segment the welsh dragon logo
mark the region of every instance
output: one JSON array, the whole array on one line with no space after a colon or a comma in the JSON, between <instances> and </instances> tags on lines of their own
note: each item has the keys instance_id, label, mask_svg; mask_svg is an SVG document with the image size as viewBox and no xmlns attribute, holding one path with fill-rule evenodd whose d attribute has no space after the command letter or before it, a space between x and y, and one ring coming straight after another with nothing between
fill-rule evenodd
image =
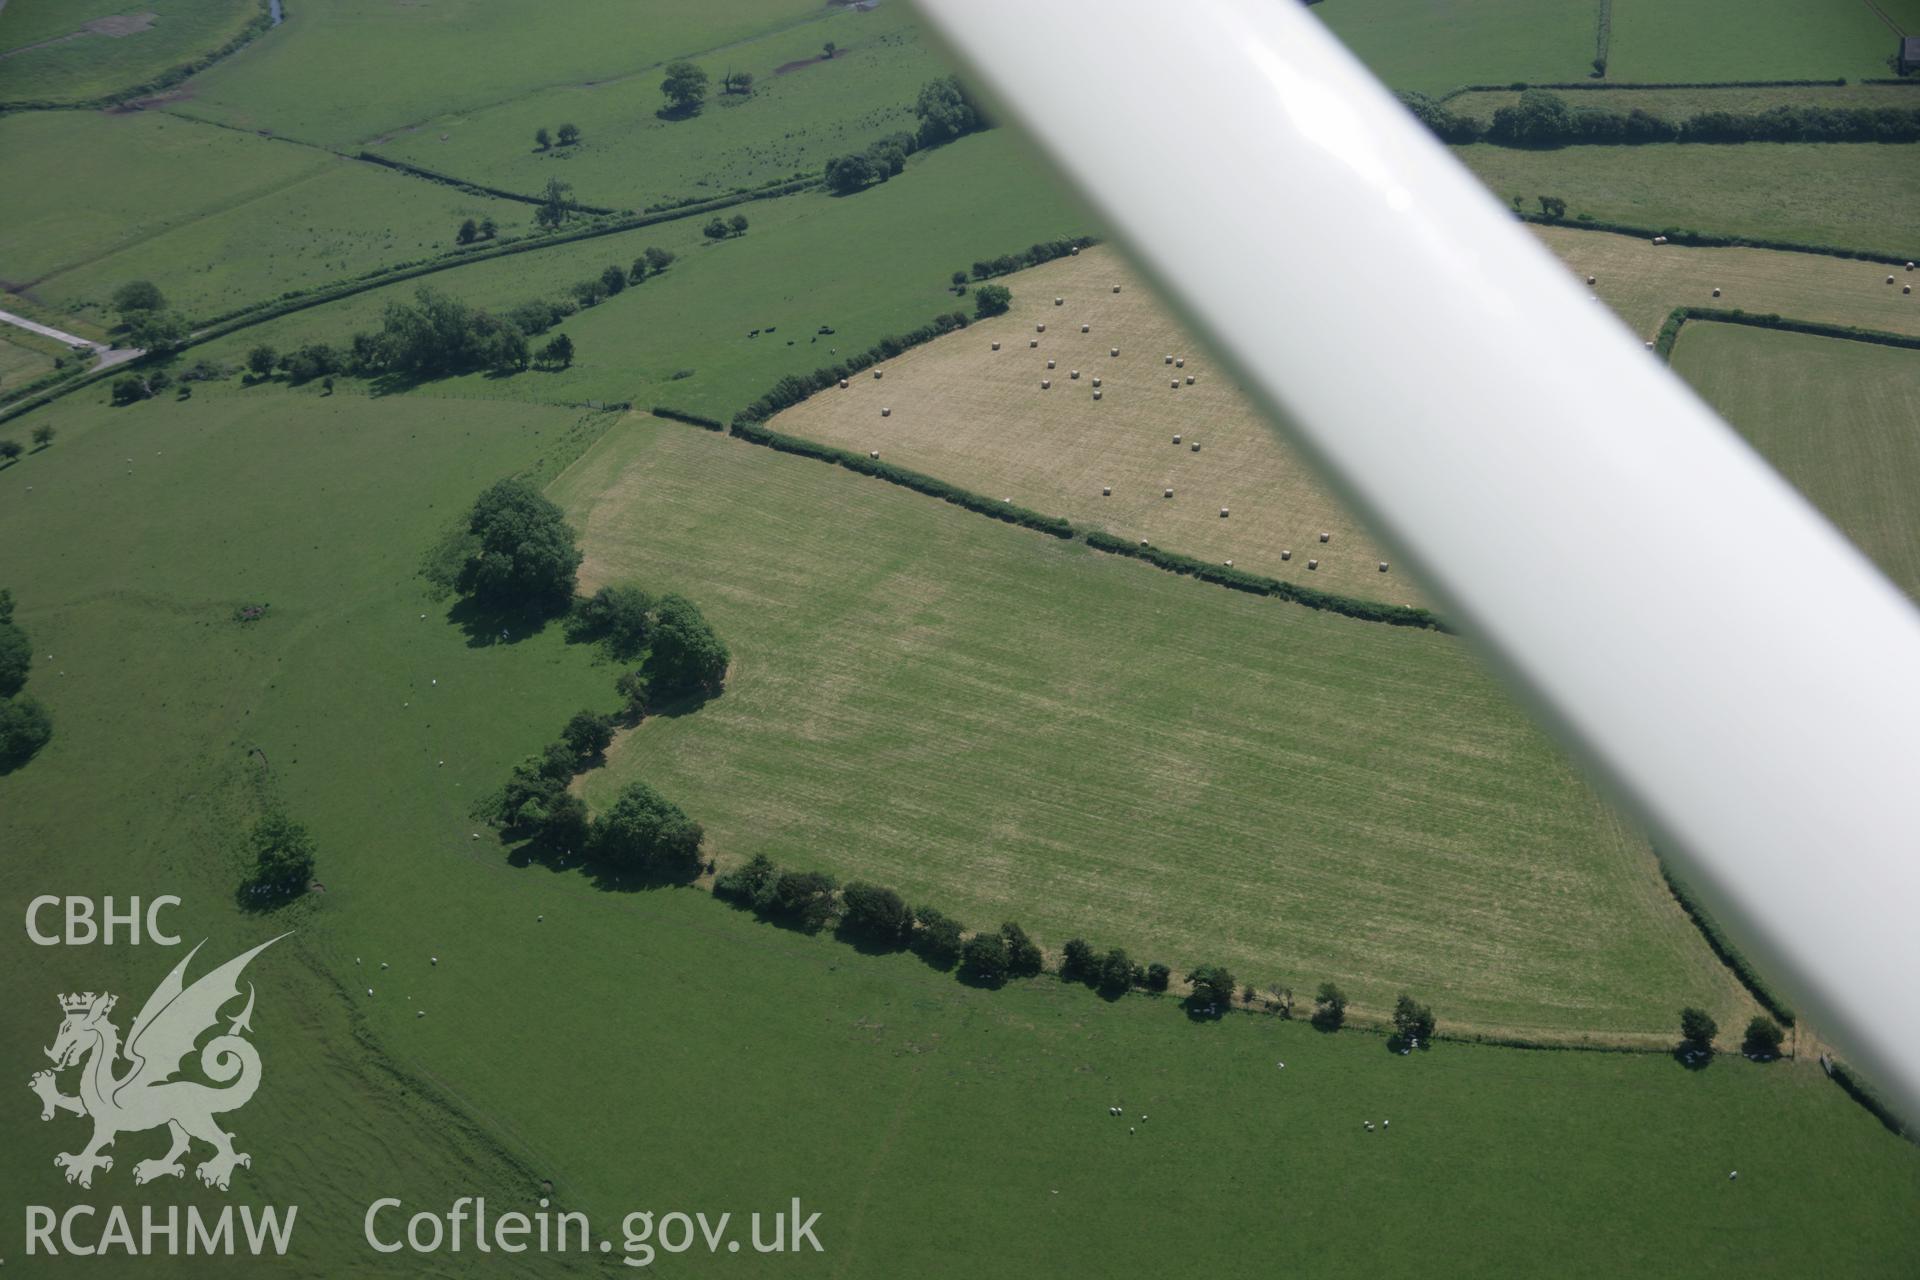
<instances>
[{"instance_id":1,"label":"welsh dragon logo","mask_svg":"<svg viewBox=\"0 0 1920 1280\"><path fill-rule=\"evenodd\" d=\"M95 1170L111 1171L114 1160L105 1153L119 1134L167 1127L172 1145L162 1158L140 1160L134 1167L135 1184L184 1175L182 1160L196 1138L215 1150L194 1169L200 1181L226 1191L236 1166L251 1166L250 1155L234 1150L231 1134L222 1129L214 1117L243 1107L257 1091L262 1070L258 1052L242 1033L250 1032L255 993L248 983L245 1008L199 1050L199 1071L220 1087L175 1078L205 1032L218 1026L221 1009L240 996L239 977L251 959L281 938L273 938L186 985L185 971L202 944L196 945L151 994L134 1021L124 1046L110 1017L118 997L89 992L59 997L64 1017L53 1046L45 1051L55 1066L32 1076L29 1087L41 1098L43 1122L61 1111L93 1118L94 1135L82 1150L53 1157L69 1181L90 1188ZM55 1073L80 1065L77 1097L60 1094Z\"/></svg>"}]
</instances>

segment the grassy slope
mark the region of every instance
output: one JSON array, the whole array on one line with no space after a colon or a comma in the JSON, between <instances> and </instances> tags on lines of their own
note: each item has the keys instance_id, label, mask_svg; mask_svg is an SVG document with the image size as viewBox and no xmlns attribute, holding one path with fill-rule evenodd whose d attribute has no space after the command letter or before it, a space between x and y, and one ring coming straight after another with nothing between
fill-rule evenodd
<instances>
[{"instance_id":1,"label":"grassy slope","mask_svg":"<svg viewBox=\"0 0 1920 1280\"><path fill-rule=\"evenodd\" d=\"M1306 987L1331 975L1377 1011L1403 986L1425 992L1454 1018L1507 1027L1659 1031L1672 1005L1696 994L1729 1011L1742 1002L1661 890L1649 858L1450 638L1358 623L1224 591L981 519L906 491L676 425L636 419L605 439L556 488L586 533L589 581L635 580L696 595L735 648L737 669L726 696L694 715L648 721L585 786L596 804L636 775L683 796L723 849L877 879L984 926L1015 915L1054 947L1076 933L1180 966L1221 955L1253 981Z\"/></svg>"},{"instance_id":2,"label":"grassy slope","mask_svg":"<svg viewBox=\"0 0 1920 1280\"><path fill-rule=\"evenodd\" d=\"M0 11L0 52L12 51L41 41L71 33L97 18L128 11L126 0L10 0Z\"/></svg>"},{"instance_id":3,"label":"grassy slope","mask_svg":"<svg viewBox=\"0 0 1920 1280\"><path fill-rule=\"evenodd\" d=\"M151 27L118 36L90 33L16 54L0 62L0 93L10 100L86 101L137 86L166 71L223 46L240 34L259 12L258 0L136 0L104 10L107 14L157 15ZM69 22L54 24L49 14L33 13L28 24L41 33L16 43L0 18L0 44L9 47L80 30L90 21L103 16L100 5L86 4L69 9ZM49 29L64 24L64 32Z\"/></svg>"},{"instance_id":4,"label":"grassy slope","mask_svg":"<svg viewBox=\"0 0 1920 1280\"><path fill-rule=\"evenodd\" d=\"M1477 0L1471 7L1433 3L1429 0L1326 0L1310 10L1387 84L1397 89L1436 93L1468 83L1570 81L1587 77L1594 52L1595 12L1593 0Z\"/></svg>"},{"instance_id":5,"label":"grassy slope","mask_svg":"<svg viewBox=\"0 0 1920 1280\"><path fill-rule=\"evenodd\" d=\"M478 375L432 384L427 393L572 402L591 400L661 403L726 417L787 374L830 362L830 348L863 349L883 335L905 331L960 305L945 288L949 273L977 258L1017 250L1037 240L1085 231L1089 225L1008 130L994 130L916 157L904 175L861 195L840 199L813 193L745 206L750 232L720 245L705 244L698 217L481 264L290 315L212 344L212 353L233 360L261 339L282 347L311 338L341 341L357 328L374 328L389 297L411 297L422 282L480 305L504 307L533 296L556 295L609 264L629 265L645 246L658 244L682 255L667 273L565 322L579 353L571 370L498 379ZM812 341L820 324L831 324L838 333ZM750 340L747 333L770 324L777 332Z\"/></svg>"},{"instance_id":6,"label":"grassy slope","mask_svg":"<svg viewBox=\"0 0 1920 1280\"><path fill-rule=\"evenodd\" d=\"M1920 440L1920 357L1912 352L1852 342L1714 324L1688 325L1674 351L1673 365L1760 451L1835 521L1909 594L1920 598Z\"/></svg>"},{"instance_id":7,"label":"grassy slope","mask_svg":"<svg viewBox=\"0 0 1920 1280\"><path fill-rule=\"evenodd\" d=\"M581 84L639 72L666 61L760 35L772 29L828 16L816 0L739 0L719 7L706 0L659 0L641 7L622 0L584 0L570 6L563 21L546 8L502 0L459 0L433 5L403 5L384 0L342 0L330 4L295 7L281 29L192 81L193 111L248 129L260 128L340 147L357 145L397 129L560 85Z\"/></svg>"},{"instance_id":8,"label":"grassy slope","mask_svg":"<svg viewBox=\"0 0 1920 1280\"><path fill-rule=\"evenodd\" d=\"M1911 256L1920 250L1920 187L1913 175L1920 170L1920 144L1752 144L1737 146L1654 145L1641 147L1587 147L1535 152L1476 143L1455 152L1502 200L1519 194L1530 209L1539 193L1566 198L1571 213L1643 226L1690 228L1717 233L1831 244Z\"/></svg>"},{"instance_id":9,"label":"grassy slope","mask_svg":"<svg viewBox=\"0 0 1920 1280\"><path fill-rule=\"evenodd\" d=\"M54 357L30 341L16 341L14 335L18 334L25 339L33 339L37 336L9 326L0 331L0 387L10 388L52 371L54 364Z\"/></svg>"},{"instance_id":10,"label":"grassy slope","mask_svg":"<svg viewBox=\"0 0 1920 1280\"><path fill-rule=\"evenodd\" d=\"M1801 0L1697 0L1680 7L1655 0L1614 0L1609 79L1634 82L1883 77L1893 74L1887 60L1897 49L1896 37L1864 4L1840 2L1809 4Z\"/></svg>"},{"instance_id":11,"label":"grassy slope","mask_svg":"<svg viewBox=\"0 0 1920 1280\"><path fill-rule=\"evenodd\" d=\"M568 85L469 113L451 115L395 136L378 150L406 161L512 190L539 191L551 176L570 182L587 203L638 208L673 198L702 197L821 169L829 156L862 149L881 134L916 127L912 106L922 83L946 73L945 61L932 52L910 5L896 4L778 32L700 60L716 83L703 113L688 120L661 120L660 74L651 71L590 85ZM585 140L574 147L535 151L533 132L542 125L553 131L564 121L580 125ZM757 77L751 97L719 95L717 79L732 69ZM842 49L831 62L820 59L822 40L835 39ZM796 61L804 64L780 75L775 69Z\"/></svg>"},{"instance_id":12,"label":"grassy slope","mask_svg":"<svg viewBox=\"0 0 1920 1280\"><path fill-rule=\"evenodd\" d=\"M0 780L0 894L16 914L28 892L183 893L179 922L215 954L294 922L302 932L256 964L266 1086L232 1124L256 1159L229 1198L170 1183L136 1193L141 1202L299 1203L301 1227L284 1275L423 1275L418 1258L375 1258L360 1241L359 1215L377 1194L436 1209L464 1191L524 1209L534 1194L453 1119L420 1115L417 1084L395 1087L389 1065L451 1096L605 1229L630 1208L768 1209L797 1194L823 1213L824 1257L781 1261L782 1274L1176 1273L1267 1274L1277 1250L1306 1276L1470 1256L1477 1274L1533 1275L1546 1254L1574 1274L1654 1269L1680 1252L1703 1272L1899 1274L1911 1252L1920 1160L1805 1065L1761 1069L1734 1058L1694 1075L1659 1057L1528 1053L1452 1046L1403 1060L1361 1034L1328 1038L1262 1017L1191 1026L1164 1003L1138 997L1112 1005L1048 980L998 993L973 992L905 957L873 957L756 924L694 892L605 895L572 874L509 868L491 841L469 841L468 802L572 707L597 700L610 674L554 635L473 648L411 575L418 548L485 481L551 450L575 415L523 406L202 389L188 405L62 406L57 446L0 478L0 538L39 654L30 688L52 705L60 735L41 758ZM231 828L250 810L248 746L267 749L280 793L321 838L326 896L288 921L246 922L225 908ZM1 1117L0 1188L16 1204L127 1198L124 1165L88 1194L61 1184L45 1159L73 1139L72 1121L42 1127L29 1104ZM162 952L35 949L14 930L0 951L23 991L110 986L134 999L156 979ZM31 1061L57 1015L52 1002L0 1028L6 1058ZM1004 536L1028 556L1031 536L952 512L956 559ZM243 630L225 619L240 599L272 600L271 619ZM253 1274L193 1260L142 1264L152 1274ZM1164 579L1118 564L1138 599L1161 595ZM1113 1102L1153 1117L1131 1136L1104 1111ZM1380 1205L1426 1225L1414 1235L1384 1225ZM22 1253L16 1218L0 1235L7 1258ZM1392 1133L1363 1133L1360 1117L1392 1118ZM355 1023L379 1038L378 1054L354 1043Z\"/></svg>"},{"instance_id":13,"label":"grassy slope","mask_svg":"<svg viewBox=\"0 0 1920 1280\"><path fill-rule=\"evenodd\" d=\"M480 198L309 148L271 141L158 113L118 116L96 113L46 112L0 118L0 143L53 172L71 155L89 158L58 184L19 184L0 194L0 276L64 313L111 324L107 303L114 288L129 279L148 278L191 317L204 317L268 297L446 250L462 218L493 216L504 230L529 225L531 209L520 203Z\"/></svg>"}]
</instances>

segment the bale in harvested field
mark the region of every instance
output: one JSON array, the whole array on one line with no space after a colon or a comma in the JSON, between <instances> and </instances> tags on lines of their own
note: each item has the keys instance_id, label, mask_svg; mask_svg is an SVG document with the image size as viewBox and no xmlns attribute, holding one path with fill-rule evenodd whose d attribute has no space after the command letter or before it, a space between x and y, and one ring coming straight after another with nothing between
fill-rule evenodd
<instances>
[{"instance_id":1,"label":"bale in harvested field","mask_svg":"<svg viewBox=\"0 0 1920 1280\"><path fill-rule=\"evenodd\" d=\"M1592 275L1588 275L1586 278L1587 285L1592 286L1596 284L1596 278Z\"/></svg>"},{"instance_id":2,"label":"bale in harvested field","mask_svg":"<svg viewBox=\"0 0 1920 1280\"><path fill-rule=\"evenodd\" d=\"M994 351L998 351L1001 346L1000 342L994 341L991 345L991 349Z\"/></svg>"},{"instance_id":3,"label":"bale in harvested field","mask_svg":"<svg viewBox=\"0 0 1920 1280\"><path fill-rule=\"evenodd\" d=\"M881 412L881 417L889 417L891 412L890 407L882 407Z\"/></svg>"},{"instance_id":4,"label":"bale in harvested field","mask_svg":"<svg viewBox=\"0 0 1920 1280\"><path fill-rule=\"evenodd\" d=\"M1916 264L1910 260L1909 262L1905 263L1905 270L1912 273L1916 268Z\"/></svg>"},{"instance_id":5,"label":"bale in harvested field","mask_svg":"<svg viewBox=\"0 0 1920 1280\"><path fill-rule=\"evenodd\" d=\"M1193 385L1195 381L1194 375L1187 375L1185 379L1186 385Z\"/></svg>"},{"instance_id":6,"label":"bale in harvested field","mask_svg":"<svg viewBox=\"0 0 1920 1280\"><path fill-rule=\"evenodd\" d=\"M1178 379L1174 379L1170 381L1170 387L1176 389L1181 385Z\"/></svg>"},{"instance_id":7,"label":"bale in harvested field","mask_svg":"<svg viewBox=\"0 0 1920 1280\"><path fill-rule=\"evenodd\" d=\"M1721 290L1716 287L1711 291L1711 296L1718 299L1721 295Z\"/></svg>"},{"instance_id":8,"label":"bale in harvested field","mask_svg":"<svg viewBox=\"0 0 1920 1280\"><path fill-rule=\"evenodd\" d=\"M1229 514L1229 509L1223 506L1220 510L1220 518L1228 518Z\"/></svg>"},{"instance_id":9,"label":"bale in harvested field","mask_svg":"<svg viewBox=\"0 0 1920 1280\"><path fill-rule=\"evenodd\" d=\"M1076 370L1070 370L1070 379L1074 380L1078 380L1080 376L1080 371Z\"/></svg>"},{"instance_id":10,"label":"bale in harvested field","mask_svg":"<svg viewBox=\"0 0 1920 1280\"><path fill-rule=\"evenodd\" d=\"M1077 256L1079 251L1078 246L1070 247L1070 256Z\"/></svg>"},{"instance_id":11,"label":"bale in harvested field","mask_svg":"<svg viewBox=\"0 0 1920 1280\"><path fill-rule=\"evenodd\" d=\"M838 382L839 389L846 389L849 387L849 383L847 379L842 378Z\"/></svg>"},{"instance_id":12,"label":"bale in harvested field","mask_svg":"<svg viewBox=\"0 0 1920 1280\"><path fill-rule=\"evenodd\" d=\"M1184 368L1184 358L1176 358L1175 362L1175 367L1180 368Z\"/></svg>"},{"instance_id":13,"label":"bale in harvested field","mask_svg":"<svg viewBox=\"0 0 1920 1280\"><path fill-rule=\"evenodd\" d=\"M1030 348L1037 348L1038 344L1037 339L1030 339L1029 346L1030 344Z\"/></svg>"},{"instance_id":14,"label":"bale in harvested field","mask_svg":"<svg viewBox=\"0 0 1920 1280\"><path fill-rule=\"evenodd\" d=\"M1173 495L1173 488L1165 488L1163 491L1163 497L1170 499Z\"/></svg>"},{"instance_id":15,"label":"bale in harvested field","mask_svg":"<svg viewBox=\"0 0 1920 1280\"><path fill-rule=\"evenodd\" d=\"M1112 294L1118 294L1121 292L1121 286L1117 284L1112 286Z\"/></svg>"},{"instance_id":16,"label":"bale in harvested field","mask_svg":"<svg viewBox=\"0 0 1920 1280\"><path fill-rule=\"evenodd\" d=\"M1284 549L1280 552L1282 561L1289 561L1291 558L1291 549Z\"/></svg>"},{"instance_id":17,"label":"bale in harvested field","mask_svg":"<svg viewBox=\"0 0 1920 1280\"><path fill-rule=\"evenodd\" d=\"M1911 286L1902 286L1902 294L1911 294L1912 290Z\"/></svg>"},{"instance_id":18,"label":"bale in harvested field","mask_svg":"<svg viewBox=\"0 0 1920 1280\"><path fill-rule=\"evenodd\" d=\"M1111 486L1103 486L1102 492L1102 496L1111 496L1112 492Z\"/></svg>"},{"instance_id":19,"label":"bale in harvested field","mask_svg":"<svg viewBox=\"0 0 1920 1280\"><path fill-rule=\"evenodd\" d=\"M1091 379L1093 385L1096 389L1102 385L1102 380L1097 376Z\"/></svg>"},{"instance_id":20,"label":"bale in harvested field","mask_svg":"<svg viewBox=\"0 0 1920 1280\"><path fill-rule=\"evenodd\" d=\"M1319 542L1323 544L1330 542L1330 533L1326 531L1321 531L1318 536Z\"/></svg>"},{"instance_id":21,"label":"bale in harvested field","mask_svg":"<svg viewBox=\"0 0 1920 1280\"><path fill-rule=\"evenodd\" d=\"M1090 325L1083 323L1080 327L1080 332L1085 334L1090 332Z\"/></svg>"},{"instance_id":22,"label":"bale in harvested field","mask_svg":"<svg viewBox=\"0 0 1920 1280\"><path fill-rule=\"evenodd\" d=\"M1118 347L1110 348L1110 357L1118 357L1120 350Z\"/></svg>"},{"instance_id":23,"label":"bale in harvested field","mask_svg":"<svg viewBox=\"0 0 1920 1280\"><path fill-rule=\"evenodd\" d=\"M1046 325L1043 323L1036 324L1036 333L1044 333L1046 329Z\"/></svg>"},{"instance_id":24,"label":"bale in harvested field","mask_svg":"<svg viewBox=\"0 0 1920 1280\"><path fill-rule=\"evenodd\" d=\"M1891 274L1886 277L1886 283L1890 285L1895 283L1895 277Z\"/></svg>"},{"instance_id":25,"label":"bale in harvested field","mask_svg":"<svg viewBox=\"0 0 1920 1280\"><path fill-rule=\"evenodd\" d=\"M1385 573L1389 571L1389 563L1384 561L1378 562L1378 572Z\"/></svg>"},{"instance_id":26,"label":"bale in harvested field","mask_svg":"<svg viewBox=\"0 0 1920 1280\"><path fill-rule=\"evenodd\" d=\"M1051 383L1051 379L1042 379L1041 386L1043 390L1050 389Z\"/></svg>"},{"instance_id":27,"label":"bale in harvested field","mask_svg":"<svg viewBox=\"0 0 1920 1280\"><path fill-rule=\"evenodd\" d=\"M1199 452L1201 448L1200 442L1196 441L1191 443L1191 452Z\"/></svg>"},{"instance_id":28,"label":"bale in harvested field","mask_svg":"<svg viewBox=\"0 0 1920 1280\"><path fill-rule=\"evenodd\" d=\"M875 369L873 372L873 376L875 380L881 379L883 375L883 371L880 369Z\"/></svg>"},{"instance_id":29,"label":"bale in harvested field","mask_svg":"<svg viewBox=\"0 0 1920 1280\"><path fill-rule=\"evenodd\" d=\"M1307 566L1309 570L1317 570L1318 563L1318 559L1309 559Z\"/></svg>"},{"instance_id":30,"label":"bale in harvested field","mask_svg":"<svg viewBox=\"0 0 1920 1280\"><path fill-rule=\"evenodd\" d=\"M1656 345L1655 341L1649 339L1645 344L1646 349L1654 349Z\"/></svg>"},{"instance_id":31,"label":"bale in harvested field","mask_svg":"<svg viewBox=\"0 0 1920 1280\"><path fill-rule=\"evenodd\" d=\"M1065 298L1057 296L1054 301L1054 305L1058 306L1062 306Z\"/></svg>"},{"instance_id":32,"label":"bale in harvested field","mask_svg":"<svg viewBox=\"0 0 1920 1280\"><path fill-rule=\"evenodd\" d=\"M1138 544L1142 547L1146 547L1149 546L1149 541L1145 538L1141 538Z\"/></svg>"},{"instance_id":33,"label":"bale in harvested field","mask_svg":"<svg viewBox=\"0 0 1920 1280\"><path fill-rule=\"evenodd\" d=\"M870 450L870 459L877 460L880 455L878 450Z\"/></svg>"},{"instance_id":34,"label":"bale in harvested field","mask_svg":"<svg viewBox=\"0 0 1920 1280\"><path fill-rule=\"evenodd\" d=\"M1102 399L1103 392L1099 390L1094 390L1091 397L1096 401Z\"/></svg>"},{"instance_id":35,"label":"bale in harvested field","mask_svg":"<svg viewBox=\"0 0 1920 1280\"><path fill-rule=\"evenodd\" d=\"M1053 359L1048 359L1045 366L1050 370L1054 369L1056 365L1056 361Z\"/></svg>"},{"instance_id":36,"label":"bale in harvested field","mask_svg":"<svg viewBox=\"0 0 1920 1280\"><path fill-rule=\"evenodd\" d=\"M1224 562L1224 566L1228 568L1232 568L1234 563L1232 559L1229 559Z\"/></svg>"},{"instance_id":37,"label":"bale in harvested field","mask_svg":"<svg viewBox=\"0 0 1920 1280\"><path fill-rule=\"evenodd\" d=\"M1164 361L1167 365L1171 365L1175 359L1170 353L1164 357Z\"/></svg>"},{"instance_id":38,"label":"bale in harvested field","mask_svg":"<svg viewBox=\"0 0 1920 1280\"><path fill-rule=\"evenodd\" d=\"M1172 438L1173 444L1178 444L1182 442L1182 434L1175 434Z\"/></svg>"}]
</instances>

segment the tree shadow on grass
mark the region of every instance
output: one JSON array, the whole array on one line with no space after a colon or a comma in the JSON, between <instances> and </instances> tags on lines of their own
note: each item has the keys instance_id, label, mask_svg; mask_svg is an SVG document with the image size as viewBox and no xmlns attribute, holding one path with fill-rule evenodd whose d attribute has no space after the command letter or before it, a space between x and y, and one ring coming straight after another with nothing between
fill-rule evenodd
<instances>
[{"instance_id":1,"label":"tree shadow on grass","mask_svg":"<svg viewBox=\"0 0 1920 1280\"><path fill-rule=\"evenodd\" d=\"M1715 1055L1711 1049L1702 1049L1683 1042L1672 1051L1673 1060L1688 1071L1703 1071L1711 1064Z\"/></svg>"},{"instance_id":2,"label":"tree shadow on grass","mask_svg":"<svg viewBox=\"0 0 1920 1280\"><path fill-rule=\"evenodd\" d=\"M501 644L514 644L538 634L562 615L565 611L542 611L520 608L494 609L464 597L457 600L447 611L447 620L460 628L466 636L469 648L486 648Z\"/></svg>"},{"instance_id":3,"label":"tree shadow on grass","mask_svg":"<svg viewBox=\"0 0 1920 1280\"><path fill-rule=\"evenodd\" d=\"M657 119L668 122L678 122L691 119L701 114L704 103L698 102L679 104L673 104L661 107L654 113Z\"/></svg>"}]
</instances>

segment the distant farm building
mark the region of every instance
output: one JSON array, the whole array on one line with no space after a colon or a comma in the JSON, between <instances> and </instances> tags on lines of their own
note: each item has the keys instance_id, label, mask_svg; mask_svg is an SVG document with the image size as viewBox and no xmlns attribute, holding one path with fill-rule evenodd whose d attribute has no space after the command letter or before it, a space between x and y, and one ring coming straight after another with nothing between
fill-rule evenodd
<instances>
[{"instance_id":1,"label":"distant farm building","mask_svg":"<svg viewBox=\"0 0 1920 1280\"><path fill-rule=\"evenodd\" d=\"M1898 73L1902 75L1920 71L1920 36L1903 36L1898 63Z\"/></svg>"}]
</instances>

